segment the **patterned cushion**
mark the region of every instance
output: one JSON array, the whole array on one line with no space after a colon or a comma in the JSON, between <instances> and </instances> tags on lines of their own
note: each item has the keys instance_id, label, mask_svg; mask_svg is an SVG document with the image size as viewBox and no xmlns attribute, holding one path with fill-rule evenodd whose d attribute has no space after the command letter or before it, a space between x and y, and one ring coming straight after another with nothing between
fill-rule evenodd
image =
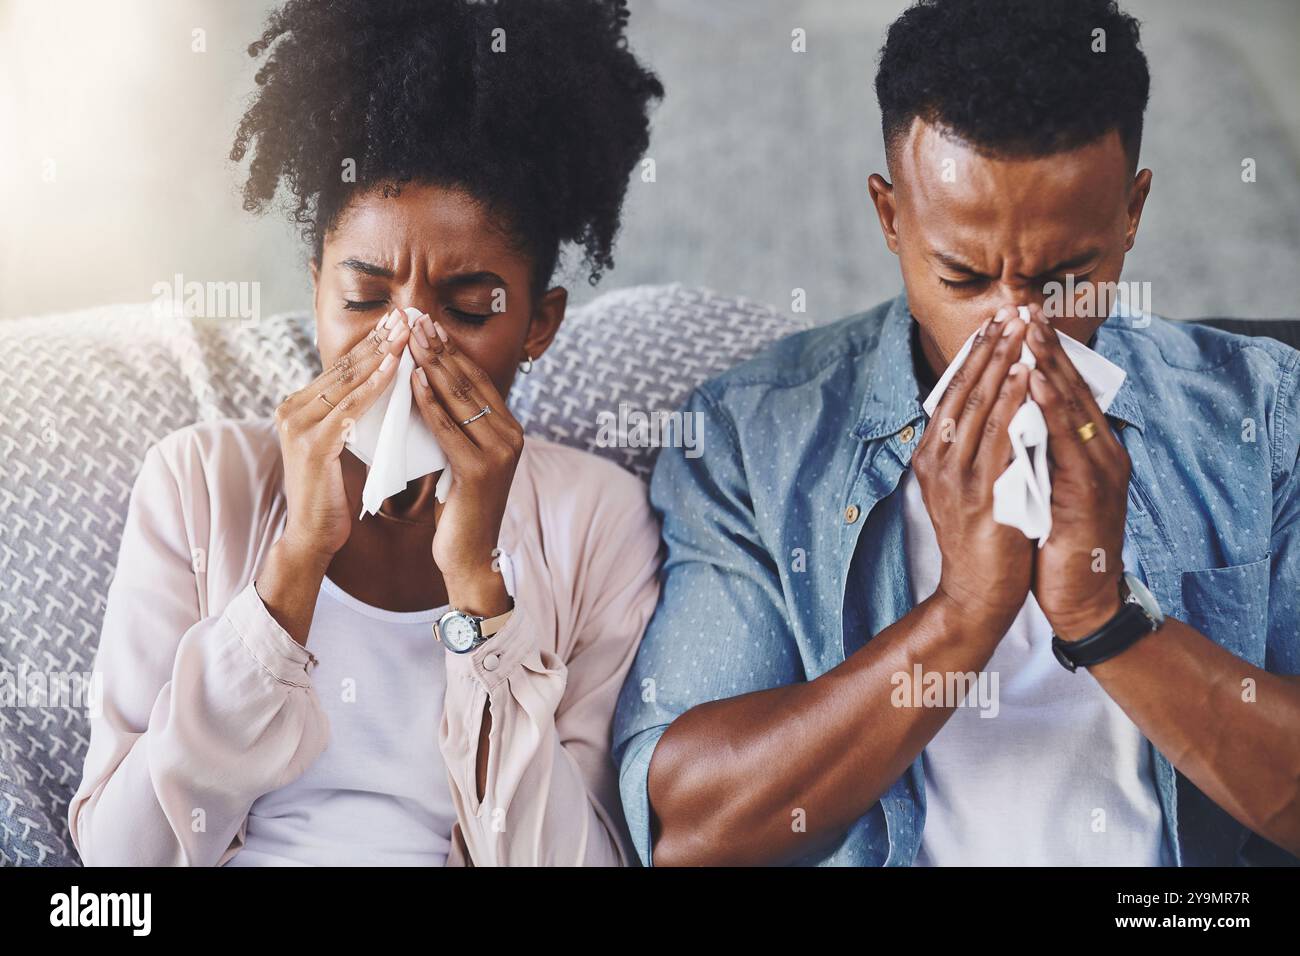
<instances>
[{"instance_id":1,"label":"patterned cushion","mask_svg":"<svg viewBox=\"0 0 1300 956\"><path fill-rule=\"evenodd\" d=\"M320 372L309 313L285 313L253 325L223 320L162 317L146 303L0 322L0 564L0 671L19 683L26 674L89 673L132 485L148 446L188 423L228 417L269 417L280 400ZM602 412L674 410L696 384L753 354L765 344L805 325L759 304L674 285L637 287L608 293L571 312L552 350L516 381L510 404L528 432L607 456L642 477L648 476L656 449L607 443ZM80 779L87 743L85 710L76 707L0 706L0 865L74 865L78 862L65 826L68 802Z\"/></svg>"}]
</instances>

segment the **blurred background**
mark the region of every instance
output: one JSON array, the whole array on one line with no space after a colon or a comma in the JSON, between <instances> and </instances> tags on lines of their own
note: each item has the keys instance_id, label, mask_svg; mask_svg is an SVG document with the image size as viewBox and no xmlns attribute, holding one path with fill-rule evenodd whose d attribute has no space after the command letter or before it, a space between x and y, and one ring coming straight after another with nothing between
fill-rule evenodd
<instances>
[{"instance_id":1,"label":"blurred background","mask_svg":"<svg viewBox=\"0 0 1300 956\"><path fill-rule=\"evenodd\" d=\"M153 285L181 273L188 282L260 282L262 314L311 306L304 250L296 232L273 213L259 219L241 210L238 171L227 159L233 131L254 83L247 49L272 4L261 0L0 0L0 319L151 299ZM902 285L869 203L865 180L885 166L872 81L886 26L908 5L902 0L632 0L631 45L662 77L668 94L655 115L651 148L658 181L632 180L615 268L596 291L641 283L683 282L790 308L793 288L806 290L809 318L826 322L894 295ZM1141 163L1155 170L1153 191L1124 278L1152 282L1154 311L1170 316L1282 317L1300 314L1300 5L1295 0L1122 0L1121 6L1140 19L1153 80ZM588 300L594 290L569 276L575 302ZM791 52L791 30L806 30L806 53ZM1257 182L1242 182L1242 160L1256 161Z\"/></svg>"}]
</instances>

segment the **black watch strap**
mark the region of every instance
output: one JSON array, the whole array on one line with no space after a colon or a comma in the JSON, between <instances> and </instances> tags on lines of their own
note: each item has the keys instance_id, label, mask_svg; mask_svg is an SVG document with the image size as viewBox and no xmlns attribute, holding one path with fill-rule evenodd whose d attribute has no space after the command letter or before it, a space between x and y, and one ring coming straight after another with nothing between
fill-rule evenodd
<instances>
[{"instance_id":1,"label":"black watch strap","mask_svg":"<svg viewBox=\"0 0 1300 956\"><path fill-rule=\"evenodd\" d=\"M1157 629L1159 625L1135 602L1126 602L1108 622L1092 634L1076 641L1065 641L1053 634L1052 650L1059 662L1070 671L1076 671L1080 667L1090 667L1116 656L1146 635Z\"/></svg>"}]
</instances>

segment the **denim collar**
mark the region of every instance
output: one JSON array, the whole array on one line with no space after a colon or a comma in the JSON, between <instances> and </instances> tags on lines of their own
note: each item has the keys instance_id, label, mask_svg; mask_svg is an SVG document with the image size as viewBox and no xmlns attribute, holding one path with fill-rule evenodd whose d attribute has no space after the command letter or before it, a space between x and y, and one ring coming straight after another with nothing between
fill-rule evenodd
<instances>
[{"instance_id":1,"label":"denim collar","mask_svg":"<svg viewBox=\"0 0 1300 956\"><path fill-rule=\"evenodd\" d=\"M912 346L912 326L915 321L908 307L905 293L900 293L891 303L882 324L875 353L875 361L854 436L865 441L886 437L925 418L920 385L916 377ZM1090 348L1124 368L1122 343L1119 339L1118 326L1133 320L1131 316L1118 306L1094 335ZM1126 377L1107 413L1108 418L1143 429L1144 421L1136 383L1131 375Z\"/></svg>"}]
</instances>

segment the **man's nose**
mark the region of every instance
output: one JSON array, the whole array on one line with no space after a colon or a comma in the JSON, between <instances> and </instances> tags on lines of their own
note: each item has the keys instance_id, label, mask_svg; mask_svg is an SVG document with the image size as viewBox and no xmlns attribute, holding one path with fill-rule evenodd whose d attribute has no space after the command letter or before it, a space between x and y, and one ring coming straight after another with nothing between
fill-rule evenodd
<instances>
[{"instance_id":1,"label":"man's nose","mask_svg":"<svg viewBox=\"0 0 1300 956\"><path fill-rule=\"evenodd\" d=\"M999 288L999 301L998 306L1007 305L1014 307L1036 305L1042 307L1047 297L1041 283L1009 282L1002 282Z\"/></svg>"}]
</instances>

